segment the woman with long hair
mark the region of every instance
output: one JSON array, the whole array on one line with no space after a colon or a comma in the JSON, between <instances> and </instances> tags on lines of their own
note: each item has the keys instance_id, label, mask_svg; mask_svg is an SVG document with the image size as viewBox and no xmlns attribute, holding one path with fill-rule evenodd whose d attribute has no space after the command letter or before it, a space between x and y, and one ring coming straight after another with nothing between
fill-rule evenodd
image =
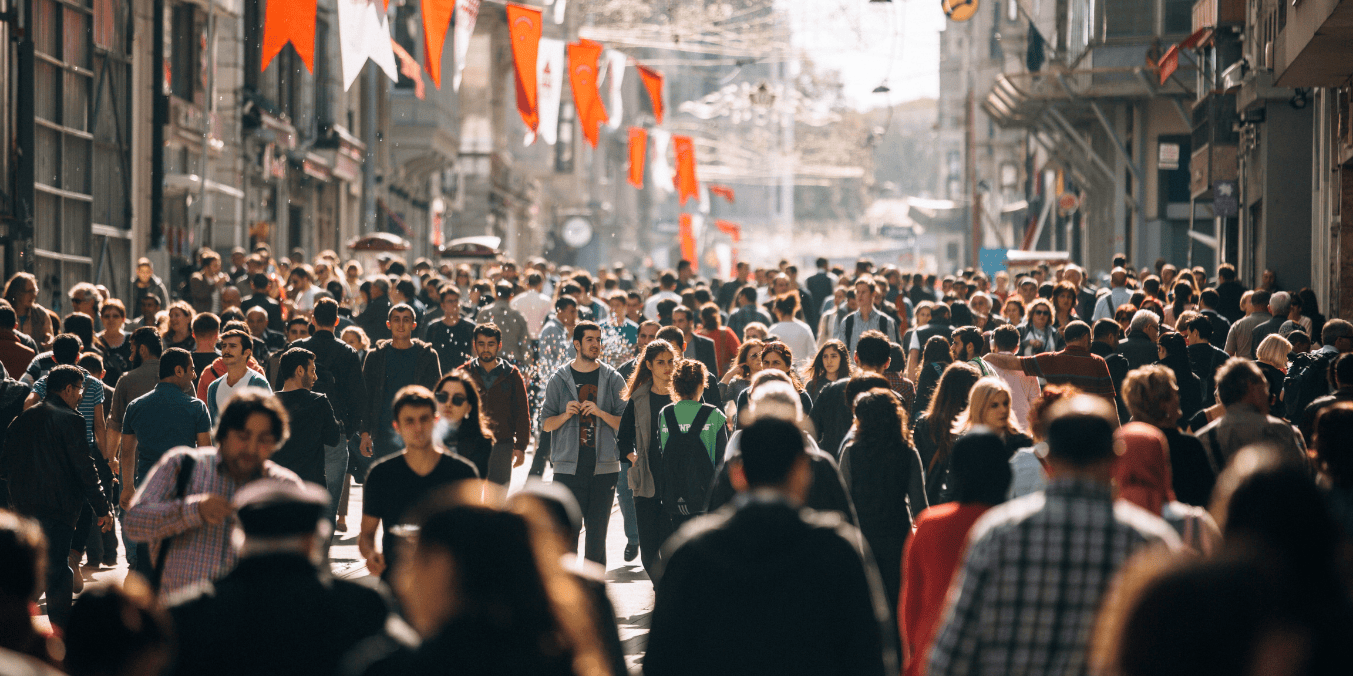
<instances>
[{"instance_id":1,"label":"woman with long hair","mask_svg":"<svg viewBox=\"0 0 1353 676\"><path fill-rule=\"evenodd\" d=\"M671 387L672 375L680 358L674 347L665 340L657 339L645 346L623 395L627 402L617 433L617 445L620 455L631 465L626 471L626 479L634 497L637 532L633 541L628 543L626 554L629 559L633 548L637 548L645 570L655 577L660 547L674 530L669 516L664 512L657 492L650 458L656 455L661 410L675 400Z\"/></svg>"},{"instance_id":2,"label":"woman with long hair","mask_svg":"<svg viewBox=\"0 0 1353 676\"><path fill-rule=\"evenodd\" d=\"M914 520L928 506L924 484L925 475L919 455L911 443L906 427L906 413L900 398L890 390L877 388L858 395L854 407L854 436L842 449L840 467L856 509L859 527L879 567L889 608L896 608L900 591L902 555Z\"/></svg>"},{"instance_id":3,"label":"woman with long hair","mask_svg":"<svg viewBox=\"0 0 1353 676\"><path fill-rule=\"evenodd\" d=\"M792 350L783 342L773 340L765 343L761 355L762 369L777 370L786 374L794 388L799 394L805 415L810 414L812 409L812 398L806 393L804 385L798 374L792 367L794 361ZM736 405L739 412L747 409L749 392L745 389L737 398Z\"/></svg>"},{"instance_id":4,"label":"woman with long hair","mask_svg":"<svg viewBox=\"0 0 1353 676\"><path fill-rule=\"evenodd\" d=\"M1256 364L1267 380L1269 392L1269 414L1278 417L1284 417L1286 407L1281 395L1288 368L1288 356L1292 349L1292 343L1279 334L1275 333L1264 338L1256 348Z\"/></svg>"},{"instance_id":5,"label":"woman with long hair","mask_svg":"<svg viewBox=\"0 0 1353 676\"><path fill-rule=\"evenodd\" d=\"M1068 281L1062 281L1055 285L1051 301L1054 310L1053 325L1059 332L1072 321L1079 319L1075 309L1078 298L1078 289Z\"/></svg>"},{"instance_id":6,"label":"woman with long hair","mask_svg":"<svg viewBox=\"0 0 1353 676\"><path fill-rule=\"evenodd\" d=\"M1158 339L1157 347L1158 363L1170 369L1174 373L1178 394L1178 402L1183 420L1189 420L1203 408L1203 385L1201 380L1193 371L1186 340L1181 333L1162 331ZM1278 385L1281 389L1281 378ZM1284 353L1284 366L1286 354Z\"/></svg>"},{"instance_id":7,"label":"woman with long hair","mask_svg":"<svg viewBox=\"0 0 1353 676\"><path fill-rule=\"evenodd\" d=\"M1063 348L1057 327L1052 324L1054 311L1051 302L1039 297L1030 303L1026 323L1020 327L1021 343L1018 354L1022 356L1032 356L1047 352L1055 352Z\"/></svg>"},{"instance_id":8,"label":"woman with long hair","mask_svg":"<svg viewBox=\"0 0 1353 676\"><path fill-rule=\"evenodd\" d=\"M816 343L812 330L809 325L796 318L796 314L800 312L800 299L797 292L788 292L774 299L771 307L778 322L769 327L770 333L789 347L794 354L802 355L800 359L801 363L792 364L796 369L805 366L809 355L813 353Z\"/></svg>"},{"instance_id":9,"label":"woman with long hair","mask_svg":"<svg viewBox=\"0 0 1353 676\"><path fill-rule=\"evenodd\" d=\"M764 348L764 341L749 338L743 341L739 348L733 365L728 370L720 381L723 401L736 401L741 394L750 386L751 378L762 369L761 355Z\"/></svg>"},{"instance_id":10,"label":"woman with long hair","mask_svg":"<svg viewBox=\"0 0 1353 676\"><path fill-rule=\"evenodd\" d=\"M915 402L912 417L913 421L927 408L934 390L946 368L953 363L950 341L942 336L931 336L925 344L920 361L920 372L917 382Z\"/></svg>"},{"instance_id":11,"label":"woman with long hair","mask_svg":"<svg viewBox=\"0 0 1353 676\"><path fill-rule=\"evenodd\" d=\"M1114 320L1120 325L1121 335L1127 335L1133 317L1139 308L1136 304L1130 303L1125 303L1116 308L1114 316Z\"/></svg>"},{"instance_id":12,"label":"woman with long hair","mask_svg":"<svg viewBox=\"0 0 1353 676\"><path fill-rule=\"evenodd\" d=\"M955 362L946 368L924 413L917 419L912 436L927 473L926 492L933 504L939 502L939 490L942 484L944 472L940 470L946 467L949 453L956 437L953 432L955 422L967 407L970 391L981 377L980 371L972 364L965 362Z\"/></svg>"},{"instance_id":13,"label":"woman with long hair","mask_svg":"<svg viewBox=\"0 0 1353 676\"><path fill-rule=\"evenodd\" d=\"M400 561L392 585L407 619L423 639L416 649L371 646L358 670L366 676L445 674L449 664L460 674L507 676L605 676L609 675L590 601L573 575L562 567L559 538L549 536L548 518L534 505L521 505L516 514L503 508L496 488L475 481L444 489L414 509L417 536L410 554Z\"/></svg>"},{"instance_id":14,"label":"woman with long hair","mask_svg":"<svg viewBox=\"0 0 1353 676\"><path fill-rule=\"evenodd\" d=\"M1196 310L1194 289L1189 280L1191 278L1182 278L1173 285L1172 292L1172 301L1165 309L1165 315L1162 323L1171 327L1176 327L1178 319L1182 316L1184 312Z\"/></svg>"},{"instance_id":15,"label":"woman with long hair","mask_svg":"<svg viewBox=\"0 0 1353 676\"><path fill-rule=\"evenodd\" d=\"M1170 464L1172 480L1171 486L1180 501L1196 506L1208 507L1218 471L1212 465L1201 442L1194 436L1180 432L1181 409L1179 403L1179 391L1174 371L1162 365L1147 365L1129 372L1122 385L1122 395L1133 421L1148 424L1160 430L1165 436Z\"/></svg>"},{"instance_id":16,"label":"woman with long hair","mask_svg":"<svg viewBox=\"0 0 1353 676\"><path fill-rule=\"evenodd\" d=\"M1319 341L1327 318L1319 310L1319 301L1314 291L1308 287L1304 287L1294 296L1301 299L1301 310L1303 317L1310 319L1311 324L1308 333L1313 341Z\"/></svg>"},{"instance_id":17,"label":"woman with long hair","mask_svg":"<svg viewBox=\"0 0 1353 676\"><path fill-rule=\"evenodd\" d=\"M185 301L175 301L168 307L168 323L162 334L165 349L178 347L193 352L197 347L191 331L191 324L194 314L192 307Z\"/></svg>"},{"instance_id":18,"label":"woman with long hair","mask_svg":"<svg viewBox=\"0 0 1353 676\"><path fill-rule=\"evenodd\" d=\"M38 289L37 279L32 273L20 272L12 276L7 282L4 289L4 297L14 308L18 321L15 330L28 335L38 344L39 351L49 349L54 333L51 317L37 301Z\"/></svg>"},{"instance_id":19,"label":"woman with long hair","mask_svg":"<svg viewBox=\"0 0 1353 676\"><path fill-rule=\"evenodd\" d=\"M119 299L107 299L100 308L100 317L104 330L95 336L94 346L103 356L105 368L104 382L114 388L122 373L131 370L132 346L128 340L129 334L123 330L127 318L125 305Z\"/></svg>"},{"instance_id":20,"label":"woman with long hair","mask_svg":"<svg viewBox=\"0 0 1353 676\"><path fill-rule=\"evenodd\" d=\"M736 333L722 324L722 317L717 305L711 302L703 305L700 309L700 327L695 333L710 339L714 342L716 356L717 375L722 378L728 370L739 349L741 342Z\"/></svg>"},{"instance_id":21,"label":"woman with long hair","mask_svg":"<svg viewBox=\"0 0 1353 676\"><path fill-rule=\"evenodd\" d=\"M440 409L435 436L449 450L467 459L475 465L481 477L488 477L488 465L494 439L486 415L481 415L481 395L471 376L462 369L455 369L442 376L433 388L434 396Z\"/></svg>"},{"instance_id":22,"label":"woman with long hair","mask_svg":"<svg viewBox=\"0 0 1353 676\"><path fill-rule=\"evenodd\" d=\"M968 407L963 411L955 422L954 431L955 436L961 436L970 432L977 427L985 427L1000 437L1010 455L1033 444L1033 440L1019 424L1011 405L1011 391L1007 383L1000 377L989 376L981 378L970 390Z\"/></svg>"},{"instance_id":23,"label":"woman with long hair","mask_svg":"<svg viewBox=\"0 0 1353 676\"><path fill-rule=\"evenodd\" d=\"M854 371L845 343L838 339L832 339L825 342L818 350L812 362L802 373L802 378L806 381L805 390L815 401L824 386L841 379L850 377Z\"/></svg>"}]
</instances>

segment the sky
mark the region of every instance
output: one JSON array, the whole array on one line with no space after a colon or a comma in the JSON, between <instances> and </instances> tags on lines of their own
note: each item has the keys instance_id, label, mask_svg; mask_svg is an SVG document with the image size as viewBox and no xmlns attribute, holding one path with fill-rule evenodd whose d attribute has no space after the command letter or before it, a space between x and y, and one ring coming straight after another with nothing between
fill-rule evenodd
<instances>
[{"instance_id":1,"label":"sky","mask_svg":"<svg viewBox=\"0 0 1353 676\"><path fill-rule=\"evenodd\" d=\"M777 0L789 13L796 48L812 56L819 68L837 70L842 74L847 103L860 111L921 98L938 96L939 33L946 21L938 0L898 0L872 3L865 0ZM873 90L886 81L891 93L874 95Z\"/></svg>"}]
</instances>

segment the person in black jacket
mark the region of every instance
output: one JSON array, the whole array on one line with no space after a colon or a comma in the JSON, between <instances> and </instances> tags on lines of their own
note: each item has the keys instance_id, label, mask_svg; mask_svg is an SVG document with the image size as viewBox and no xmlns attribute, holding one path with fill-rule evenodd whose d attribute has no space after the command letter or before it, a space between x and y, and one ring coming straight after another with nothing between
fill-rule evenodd
<instances>
[{"instance_id":1,"label":"person in black jacket","mask_svg":"<svg viewBox=\"0 0 1353 676\"><path fill-rule=\"evenodd\" d=\"M355 320L358 326L364 330L372 342L388 339L392 337L391 331L387 324L388 315L392 305L389 295L390 284L388 279L383 277L375 277L365 286L369 296L369 300L364 310Z\"/></svg>"},{"instance_id":2,"label":"person in black jacket","mask_svg":"<svg viewBox=\"0 0 1353 676\"><path fill-rule=\"evenodd\" d=\"M268 295L269 278L264 274L258 273L250 276L250 283L252 294L241 302L240 309L248 317L248 311L254 307L259 307L267 313L267 327L272 331L281 333L284 327L282 312L280 304Z\"/></svg>"},{"instance_id":3,"label":"person in black jacket","mask_svg":"<svg viewBox=\"0 0 1353 676\"><path fill-rule=\"evenodd\" d=\"M763 673L785 676L830 674L879 676L898 673L894 640L876 566L861 544L860 532L836 516L801 508L813 478L801 431L792 423L773 418L761 418L744 429L741 455L732 474L740 495L731 505L687 523L664 545L665 565L658 584L643 669L646 676Z\"/></svg>"},{"instance_id":4,"label":"person in black jacket","mask_svg":"<svg viewBox=\"0 0 1353 676\"><path fill-rule=\"evenodd\" d=\"M382 633L388 624L408 630L391 614L391 605L384 595L372 587L333 577L320 563L327 531L328 495L318 484L299 485L265 479L243 486L236 495L238 526L244 533L238 565L223 578L194 588L170 607L178 640L175 663L168 673L175 676L331 674L336 673L346 651L359 642Z\"/></svg>"},{"instance_id":5,"label":"person in black jacket","mask_svg":"<svg viewBox=\"0 0 1353 676\"><path fill-rule=\"evenodd\" d=\"M101 485L89 447L85 421L76 409L83 395L84 372L74 365L57 365L47 375L48 394L43 401L20 414L10 426L0 458L0 472L8 479L10 501L15 511L38 520L48 541L47 592L48 613L53 625L64 628L69 615L72 599L73 572L69 566L69 554L79 513L87 501L97 516L99 527L105 531L112 527L111 506Z\"/></svg>"},{"instance_id":6,"label":"person in black jacket","mask_svg":"<svg viewBox=\"0 0 1353 676\"><path fill-rule=\"evenodd\" d=\"M1093 336L1090 348L1091 353L1105 359L1116 393L1116 406L1121 422L1126 423L1129 418L1129 412L1122 398L1122 382L1130 369L1127 359L1117 352L1119 342L1118 335L1122 328L1114 319L1100 319L1093 324Z\"/></svg>"},{"instance_id":7,"label":"person in black jacket","mask_svg":"<svg viewBox=\"0 0 1353 676\"><path fill-rule=\"evenodd\" d=\"M1117 351L1126 358L1130 369L1134 369L1157 361L1158 357L1156 342L1159 336L1160 318L1153 312L1149 310L1138 310L1133 316L1129 326L1127 337L1120 341Z\"/></svg>"},{"instance_id":8,"label":"person in black jacket","mask_svg":"<svg viewBox=\"0 0 1353 676\"><path fill-rule=\"evenodd\" d=\"M326 486L337 505L346 479L349 462L348 438L360 431L366 404L367 391L362 375L362 358L357 351L338 338L339 306L333 299L318 299L315 303L312 320L316 328L313 335L294 343L292 347L305 349L314 354L316 378L311 391L326 396L340 426L338 443L326 444L324 472L327 482Z\"/></svg>"},{"instance_id":9,"label":"person in black jacket","mask_svg":"<svg viewBox=\"0 0 1353 676\"><path fill-rule=\"evenodd\" d=\"M1178 391L1179 405L1182 412L1181 419L1189 420L1203 408L1202 380L1195 374L1185 338L1177 332L1170 332L1160 336L1158 345L1159 363L1169 368L1175 375Z\"/></svg>"},{"instance_id":10,"label":"person in black jacket","mask_svg":"<svg viewBox=\"0 0 1353 676\"><path fill-rule=\"evenodd\" d=\"M315 354L303 348L292 347L281 355L279 373L284 377L283 388L275 395L287 411L290 427L304 433L290 435L285 443L271 456L272 461L296 473L302 480L324 486L327 478L326 448L338 447L340 428L327 395L311 391L317 379ZM336 507L336 497L330 501Z\"/></svg>"},{"instance_id":11,"label":"person in black jacket","mask_svg":"<svg viewBox=\"0 0 1353 676\"><path fill-rule=\"evenodd\" d=\"M1186 327L1180 327L1180 331L1186 336L1190 361L1194 374L1198 376L1202 393L1202 407L1206 408L1216 404L1215 388L1215 376L1220 367L1230 358L1228 354L1210 343L1213 337L1220 334L1215 333L1215 323L1204 314L1189 321Z\"/></svg>"}]
</instances>

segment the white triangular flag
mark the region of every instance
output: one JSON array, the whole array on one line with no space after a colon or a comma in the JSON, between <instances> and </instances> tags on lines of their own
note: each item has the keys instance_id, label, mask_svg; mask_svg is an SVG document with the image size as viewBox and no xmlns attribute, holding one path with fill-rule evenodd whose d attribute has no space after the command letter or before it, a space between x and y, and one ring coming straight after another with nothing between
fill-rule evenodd
<instances>
[{"instance_id":1,"label":"white triangular flag","mask_svg":"<svg viewBox=\"0 0 1353 676\"><path fill-rule=\"evenodd\" d=\"M563 40L541 37L538 44L536 82L537 80L537 102L539 139L552 146L557 141L558 119L565 68L565 44ZM526 145L530 145L535 139L527 129Z\"/></svg>"},{"instance_id":2,"label":"white triangular flag","mask_svg":"<svg viewBox=\"0 0 1353 676\"><path fill-rule=\"evenodd\" d=\"M553 22L556 24L562 24L565 18L566 6L567 0L554 0L552 8L553 10Z\"/></svg>"},{"instance_id":3,"label":"white triangular flag","mask_svg":"<svg viewBox=\"0 0 1353 676\"><path fill-rule=\"evenodd\" d=\"M454 53L453 90L458 92L461 82L470 43L480 6L480 0L456 0L453 38L454 44Z\"/></svg>"},{"instance_id":4,"label":"white triangular flag","mask_svg":"<svg viewBox=\"0 0 1353 676\"><path fill-rule=\"evenodd\" d=\"M620 52L607 49L605 53L608 73L607 77L608 99L606 103L608 118L606 124L607 128L613 131L621 128L623 109L622 84L628 60L626 55Z\"/></svg>"},{"instance_id":5,"label":"white triangular flag","mask_svg":"<svg viewBox=\"0 0 1353 676\"><path fill-rule=\"evenodd\" d=\"M350 88L369 58L373 61L393 80L398 80L398 71L390 39L390 35L386 18L379 10L376 2L365 0L336 0L339 26L342 75L345 91Z\"/></svg>"},{"instance_id":6,"label":"white triangular flag","mask_svg":"<svg viewBox=\"0 0 1353 676\"><path fill-rule=\"evenodd\" d=\"M653 152L651 166L652 183L657 189L665 193L671 193L675 191L674 178L674 170L668 162L668 153L671 143L671 133L665 130L654 128L649 131L650 144Z\"/></svg>"}]
</instances>

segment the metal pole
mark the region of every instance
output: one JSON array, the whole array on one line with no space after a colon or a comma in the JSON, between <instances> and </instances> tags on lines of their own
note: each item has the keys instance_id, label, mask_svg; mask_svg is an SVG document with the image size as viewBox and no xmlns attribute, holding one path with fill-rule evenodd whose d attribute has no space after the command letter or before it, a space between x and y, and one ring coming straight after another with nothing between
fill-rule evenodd
<instances>
[{"instance_id":1,"label":"metal pole","mask_svg":"<svg viewBox=\"0 0 1353 676\"><path fill-rule=\"evenodd\" d=\"M207 33L208 68L203 110L203 134L200 164L199 206L197 224L196 243L198 248L206 246L205 237L206 222L209 212L208 206L209 194L208 187L210 142L212 125L212 114L215 108L216 35L215 0L208 0Z\"/></svg>"},{"instance_id":2,"label":"metal pole","mask_svg":"<svg viewBox=\"0 0 1353 676\"><path fill-rule=\"evenodd\" d=\"M375 91L378 85L376 70L373 64L367 63L365 67L362 95L362 139L365 145L365 156L362 169L362 206L363 220L361 232L366 233L375 232L377 219L375 190L376 134L376 104ZM464 191L463 183L457 189Z\"/></svg>"},{"instance_id":3,"label":"metal pole","mask_svg":"<svg viewBox=\"0 0 1353 676\"><path fill-rule=\"evenodd\" d=\"M979 264L979 254L982 242L981 208L981 199L978 187L976 165L974 98L973 89L969 86L966 99L966 148L968 188L971 198L969 210L971 219L971 256L970 263L972 267L977 268Z\"/></svg>"}]
</instances>

